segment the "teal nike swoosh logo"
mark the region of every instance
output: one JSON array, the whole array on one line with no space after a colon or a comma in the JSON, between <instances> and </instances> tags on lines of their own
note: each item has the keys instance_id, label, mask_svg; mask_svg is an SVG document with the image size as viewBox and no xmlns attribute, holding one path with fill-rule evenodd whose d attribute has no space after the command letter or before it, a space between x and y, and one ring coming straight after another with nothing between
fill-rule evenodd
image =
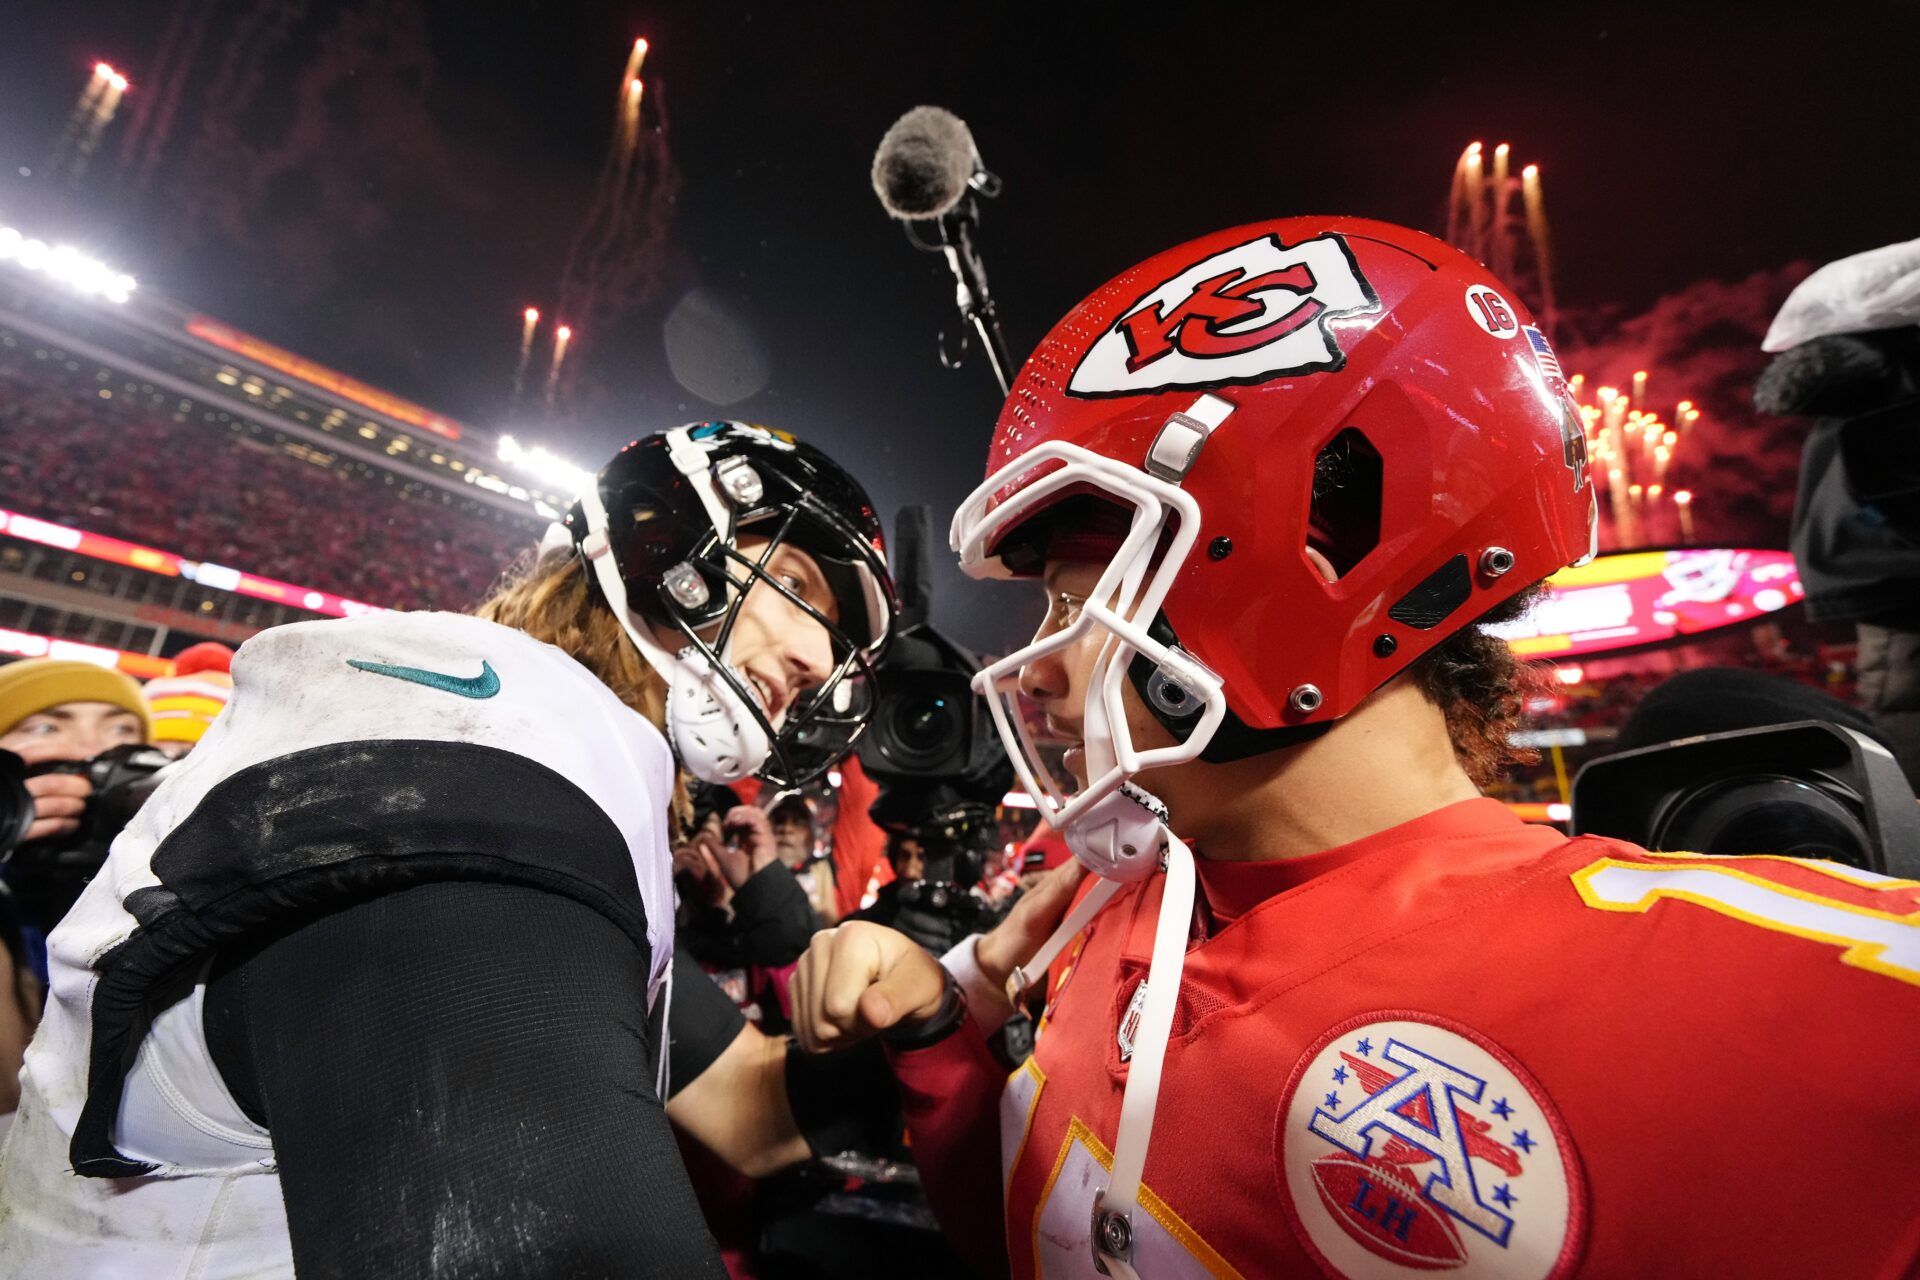
<instances>
[{"instance_id":1,"label":"teal nike swoosh logo","mask_svg":"<svg viewBox=\"0 0 1920 1280\"><path fill-rule=\"evenodd\" d=\"M471 677L460 677L425 669L360 660L347 660L347 665L360 670L408 681L441 691L472 699L485 699L493 697L500 691L501 682L489 663L483 660L481 674Z\"/></svg>"}]
</instances>

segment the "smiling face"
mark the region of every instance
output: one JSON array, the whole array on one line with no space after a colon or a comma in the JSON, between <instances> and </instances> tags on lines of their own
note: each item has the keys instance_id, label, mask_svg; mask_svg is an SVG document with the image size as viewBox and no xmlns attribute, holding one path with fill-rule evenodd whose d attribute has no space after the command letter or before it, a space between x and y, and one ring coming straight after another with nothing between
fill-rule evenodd
<instances>
[{"instance_id":1,"label":"smiling face","mask_svg":"<svg viewBox=\"0 0 1920 1280\"><path fill-rule=\"evenodd\" d=\"M769 723L778 729L796 698L826 681L835 669L835 655L827 629L792 599L757 577L741 602L729 638L728 661L760 703ZM821 567L814 557L794 545L782 544L765 560L761 571L837 626L840 616L838 603ZM742 537L736 547L742 555L759 562L769 544L765 538ZM685 645L684 637L664 628L654 628L662 644L673 651ZM710 643L717 641L718 626L700 634Z\"/></svg>"},{"instance_id":2,"label":"smiling face","mask_svg":"<svg viewBox=\"0 0 1920 1280\"><path fill-rule=\"evenodd\" d=\"M61 704L29 715L0 735L0 748L14 752L29 764L51 761L85 761L115 746L146 741L139 717L114 703L86 701Z\"/></svg>"}]
</instances>

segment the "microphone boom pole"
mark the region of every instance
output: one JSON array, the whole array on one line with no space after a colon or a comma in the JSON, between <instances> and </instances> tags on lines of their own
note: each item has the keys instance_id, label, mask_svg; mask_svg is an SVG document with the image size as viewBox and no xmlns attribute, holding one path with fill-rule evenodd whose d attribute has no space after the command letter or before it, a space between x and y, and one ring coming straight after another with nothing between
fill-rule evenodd
<instances>
[{"instance_id":1,"label":"microphone boom pole","mask_svg":"<svg viewBox=\"0 0 1920 1280\"><path fill-rule=\"evenodd\" d=\"M976 247L978 212L971 195L939 219L943 242L941 246L956 281L956 304L964 321L972 325L1003 395L1009 394L1012 369L996 309L987 286L985 272ZM942 359L952 367L959 367L960 354L949 360L943 350ZM964 355L964 338L960 350Z\"/></svg>"},{"instance_id":2,"label":"microphone boom pole","mask_svg":"<svg viewBox=\"0 0 1920 1280\"><path fill-rule=\"evenodd\" d=\"M977 336L1003 396L1009 392L1013 369L977 245L979 210L975 195L992 198L1000 192L1000 180L984 168L969 131L960 119L942 108L923 106L908 112L884 135L871 172L875 190L888 214L904 223L909 242L922 251L943 253L955 281L956 303L962 320ZM943 335L940 352L941 362L952 369L963 362L968 340L964 327L955 349L949 352ZM931 243L918 229L924 222L936 225L938 240Z\"/></svg>"}]
</instances>

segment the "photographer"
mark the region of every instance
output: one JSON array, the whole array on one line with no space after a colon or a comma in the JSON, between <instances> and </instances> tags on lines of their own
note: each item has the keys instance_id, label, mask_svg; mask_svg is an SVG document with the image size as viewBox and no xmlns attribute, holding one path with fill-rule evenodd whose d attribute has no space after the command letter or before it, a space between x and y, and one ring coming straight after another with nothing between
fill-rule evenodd
<instances>
[{"instance_id":1,"label":"photographer","mask_svg":"<svg viewBox=\"0 0 1920 1280\"><path fill-rule=\"evenodd\" d=\"M117 745L147 743L150 729L149 712L138 684L123 674L87 662L51 659L28 659L0 669L0 748L14 752L29 766L47 762L86 761ZM26 835L27 842L75 834L92 788L85 778L69 774L44 774L29 778L25 786L35 801L36 820Z\"/></svg>"},{"instance_id":2,"label":"photographer","mask_svg":"<svg viewBox=\"0 0 1920 1280\"><path fill-rule=\"evenodd\" d=\"M890 785L872 815L887 834L887 856L896 878L880 888L872 905L847 917L895 928L935 954L943 954L968 935L990 928L996 913L979 888L995 831L991 806L964 798L951 787L906 788Z\"/></svg>"},{"instance_id":3,"label":"photographer","mask_svg":"<svg viewBox=\"0 0 1920 1280\"><path fill-rule=\"evenodd\" d=\"M766 1030L784 1030L788 1019L780 998L786 977L781 971L796 962L820 923L798 880L785 864L775 827L758 807L739 803L737 793L728 787L702 786L694 791L695 829L688 840L673 850L675 875L682 902L682 947L749 1020Z\"/></svg>"},{"instance_id":4,"label":"photographer","mask_svg":"<svg viewBox=\"0 0 1920 1280\"><path fill-rule=\"evenodd\" d=\"M28 659L0 668L0 748L15 753L27 766L87 760L117 745L145 743L150 725L138 685L128 676L84 662L48 659ZM0 1114L12 1113L18 1101L18 1074L26 1042L38 1018L46 980L45 935L78 891L49 893L43 885L16 883L18 869L9 863L0 897L0 934L7 946L0 958ZM93 786L84 776L46 772L24 780L35 814L22 842L55 840L76 834Z\"/></svg>"},{"instance_id":5,"label":"photographer","mask_svg":"<svg viewBox=\"0 0 1920 1280\"><path fill-rule=\"evenodd\" d=\"M673 851L676 878L687 913L685 946L702 964L782 966L796 960L819 925L805 894L783 858L778 829L758 807L740 803L731 788L713 787L696 791L693 835Z\"/></svg>"},{"instance_id":6,"label":"photographer","mask_svg":"<svg viewBox=\"0 0 1920 1280\"><path fill-rule=\"evenodd\" d=\"M18 843L44 850L79 835L95 785L86 775L46 767L82 763L119 747L146 744L152 722L139 686L124 674L81 661L31 658L0 669L0 749L16 754L28 770L23 783L35 816ZM28 965L44 986L46 979L45 936L66 912L84 884L83 878L37 874L30 858L16 855L6 863L4 877L21 919Z\"/></svg>"},{"instance_id":7,"label":"photographer","mask_svg":"<svg viewBox=\"0 0 1920 1280\"><path fill-rule=\"evenodd\" d=\"M813 805L804 794L796 791L780 796L765 812L779 860L786 866L800 886L813 911L824 925L830 926L839 919L836 867L830 858L820 856L815 832Z\"/></svg>"}]
</instances>

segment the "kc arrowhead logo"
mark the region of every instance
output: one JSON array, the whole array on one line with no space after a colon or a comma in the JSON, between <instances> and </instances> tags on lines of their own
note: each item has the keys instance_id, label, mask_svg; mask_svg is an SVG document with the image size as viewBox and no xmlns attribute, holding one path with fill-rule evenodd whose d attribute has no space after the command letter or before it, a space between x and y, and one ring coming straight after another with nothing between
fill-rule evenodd
<instances>
[{"instance_id":1,"label":"kc arrowhead logo","mask_svg":"<svg viewBox=\"0 0 1920 1280\"><path fill-rule=\"evenodd\" d=\"M1343 239L1331 232L1288 247L1271 234L1208 257L1149 291L1092 345L1069 381L1068 392L1083 396L1144 394L1175 387L1204 387L1266 380L1278 375L1338 370L1346 359L1327 323L1334 318L1379 310L1378 301Z\"/></svg>"}]
</instances>

